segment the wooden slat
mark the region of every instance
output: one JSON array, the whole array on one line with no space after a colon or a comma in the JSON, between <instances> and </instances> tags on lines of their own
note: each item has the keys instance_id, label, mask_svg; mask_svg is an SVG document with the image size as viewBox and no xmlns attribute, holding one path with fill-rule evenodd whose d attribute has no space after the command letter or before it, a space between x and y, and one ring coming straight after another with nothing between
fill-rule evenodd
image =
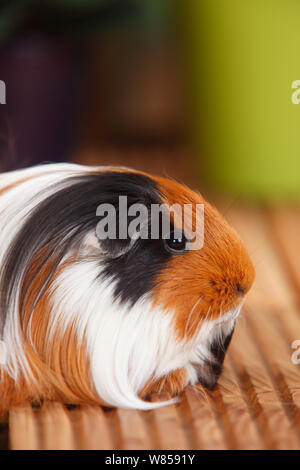
<instances>
[{"instance_id":1,"label":"wooden slat","mask_svg":"<svg viewBox=\"0 0 300 470\"><path fill-rule=\"evenodd\" d=\"M226 449L227 445L221 428L216 418L211 400L202 388L194 387L188 387L185 391L182 400L183 405L186 407L186 413L192 437L192 448L199 449L205 449L210 450L214 449L219 450Z\"/></svg>"},{"instance_id":2,"label":"wooden slat","mask_svg":"<svg viewBox=\"0 0 300 470\"><path fill-rule=\"evenodd\" d=\"M69 413L62 404L55 402L45 402L40 411L41 433L42 442L40 447L44 450L72 450L76 448L74 434Z\"/></svg>"},{"instance_id":3,"label":"wooden slat","mask_svg":"<svg viewBox=\"0 0 300 470\"><path fill-rule=\"evenodd\" d=\"M129 450L151 449L152 445L150 437L147 433L146 426L144 421L142 417L143 413L139 411L135 410L121 409L117 409L115 418L116 431L118 432L120 441L120 449Z\"/></svg>"},{"instance_id":4,"label":"wooden slat","mask_svg":"<svg viewBox=\"0 0 300 470\"><path fill-rule=\"evenodd\" d=\"M293 426L300 436L300 410L293 399L293 391L300 390L299 383L299 368L292 363L291 358L291 351L288 350L283 339L275 327L273 322L268 320L264 317L260 318L259 324L252 319L249 314L249 324L251 325L252 333L255 338L263 360L269 372L276 392L278 396L278 400L280 400L287 415L290 419Z\"/></svg>"},{"instance_id":5,"label":"wooden slat","mask_svg":"<svg viewBox=\"0 0 300 470\"><path fill-rule=\"evenodd\" d=\"M230 448L239 449L263 449L264 445L255 422L253 419L253 414L250 413L248 405L249 403L242 392L241 386L245 384L239 382L240 377L235 375L235 370L227 357L225 361L224 368L225 370L217 388L217 393L221 396L222 402L222 407L226 409L227 421L226 426L224 429L227 435L232 435ZM222 413L219 419L223 419L224 413ZM227 430L229 426L230 431Z\"/></svg>"},{"instance_id":6,"label":"wooden slat","mask_svg":"<svg viewBox=\"0 0 300 470\"><path fill-rule=\"evenodd\" d=\"M270 221L272 234L284 261L289 272L290 277L295 287L298 296L299 304L300 302L300 225L300 206L294 206L292 207L280 207L272 208L268 211L269 221Z\"/></svg>"},{"instance_id":7,"label":"wooden slat","mask_svg":"<svg viewBox=\"0 0 300 470\"><path fill-rule=\"evenodd\" d=\"M176 409L177 405L172 404L164 407L152 410L150 412L152 420L152 424L156 438L156 449L172 450L176 449L181 450L185 450L190 448L187 438L183 430L183 427L179 417L179 414ZM153 401L158 401L171 399L168 394L163 393L158 397L153 397Z\"/></svg>"},{"instance_id":8,"label":"wooden slat","mask_svg":"<svg viewBox=\"0 0 300 470\"><path fill-rule=\"evenodd\" d=\"M260 355L256 340L253 339L248 323L244 321L240 321L229 351L229 356L235 370L242 390L257 428L260 433L263 446L267 449L295 449L299 444L298 438L293 431L293 427L288 419L273 387L271 379Z\"/></svg>"},{"instance_id":9,"label":"wooden slat","mask_svg":"<svg viewBox=\"0 0 300 470\"><path fill-rule=\"evenodd\" d=\"M229 449L238 449L238 444L237 437L235 429L231 424L229 411L226 406L224 402L222 394L220 391L219 385L217 385L215 389L211 394L214 407L218 422L224 434L227 445Z\"/></svg>"},{"instance_id":10,"label":"wooden slat","mask_svg":"<svg viewBox=\"0 0 300 470\"><path fill-rule=\"evenodd\" d=\"M9 432L10 450L36 450L40 448L40 436L36 416L30 404L26 404L21 407L14 408L10 410L9 415Z\"/></svg>"},{"instance_id":11,"label":"wooden slat","mask_svg":"<svg viewBox=\"0 0 300 470\"><path fill-rule=\"evenodd\" d=\"M101 407L95 407L86 405L80 407L72 412L73 418L73 428L76 432L76 445L78 449L85 450L108 450L114 448L114 444L108 424L107 415Z\"/></svg>"}]
</instances>

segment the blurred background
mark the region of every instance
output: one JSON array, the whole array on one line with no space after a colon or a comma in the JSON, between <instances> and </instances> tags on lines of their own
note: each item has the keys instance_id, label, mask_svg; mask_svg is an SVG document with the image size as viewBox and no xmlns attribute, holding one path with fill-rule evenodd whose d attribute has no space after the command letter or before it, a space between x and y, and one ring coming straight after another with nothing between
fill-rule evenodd
<instances>
[{"instance_id":1,"label":"blurred background","mask_svg":"<svg viewBox=\"0 0 300 470\"><path fill-rule=\"evenodd\" d=\"M161 174L168 174L202 189L249 200L296 200L300 198L300 110L293 82L300 79L299 47L300 43L299 24L300 4L295 0L186 0L35 0L27 1L9 0L0 3L0 79L6 83L6 104L0 104L0 169L4 171L44 162L73 161L89 164L121 164Z\"/></svg>"}]
</instances>

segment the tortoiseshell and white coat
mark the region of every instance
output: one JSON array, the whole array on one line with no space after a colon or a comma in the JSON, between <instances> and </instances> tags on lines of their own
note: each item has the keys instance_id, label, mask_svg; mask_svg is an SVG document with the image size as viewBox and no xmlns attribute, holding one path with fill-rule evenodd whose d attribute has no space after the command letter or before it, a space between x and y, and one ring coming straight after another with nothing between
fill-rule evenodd
<instances>
[{"instance_id":1,"label":"tortoiseshell and white coat","mask_svg":"<svg viewBox=\"0 0 300 470\"><path fill-rule=\"evenodd\" d=\"M129 408L150 409L167 403L146 401L151 392L168 391L174 398L189 384L201 383L210 388L214 386L221 372L225 352L228 345L245 295L253 283L254 268L239 237L216 210L199 194L172 180L124 168L104 167L88 167L71 164L45 165L0 175L0 262L1 378L0 382L1 412L25 400L40 401L44 399L60 400L66 403L98 403ZM163 240L136 240L133 244L123 240L98 241L95 230L98 220L95 209L102 203L117 205L119 195L127 195L129 204L139 202L149 207L153 204L204 204L204 245L201 250L184 252L179 255L166 250Z\"/></svg>"}]
</instances>

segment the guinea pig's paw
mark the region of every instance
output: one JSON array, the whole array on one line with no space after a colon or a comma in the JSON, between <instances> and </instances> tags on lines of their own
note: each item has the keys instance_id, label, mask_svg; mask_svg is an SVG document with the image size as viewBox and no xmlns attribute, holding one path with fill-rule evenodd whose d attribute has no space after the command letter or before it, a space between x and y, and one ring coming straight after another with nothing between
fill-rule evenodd
<instances>
[{"instance_id":1,"label":"guinea pig's paw","mask_svg":"<svg viewBox=\"0 0 300 470\"><path fill-rule=\"evenodd\" d=\"M160 378L156 380L151 379L148 381L140 394L141 398L145 399L153 394L159 394L163 392L168 393L171 397L175 397L181 394L188 383L188 374L185 368L181 368L175 370Z\"/></svg>"}]
</instances>

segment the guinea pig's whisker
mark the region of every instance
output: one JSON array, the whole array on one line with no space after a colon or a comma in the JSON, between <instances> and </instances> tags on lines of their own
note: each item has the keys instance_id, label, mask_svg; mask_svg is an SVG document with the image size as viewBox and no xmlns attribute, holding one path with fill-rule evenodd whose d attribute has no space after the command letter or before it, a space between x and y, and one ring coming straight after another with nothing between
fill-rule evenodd
<instances>
[{"instance_id":1,"label":"guinea pig's whisker","mask_svg":"<svg viewBox=\"0 0 300 470\"><path fill-rule=\"evenodd\" d=\"M191 320L193 314L200 301L202 300L202 299L201 295L199 298L194 304L189 314L185 329L184 337L184 341L185 340L188 334L191 330L191 328L189 328L189 324ZM193 323L192 327L194 325L194 321Z\"/></svg>"},{"instance_id":2,"label":"guinea pig's whisker","mask_svg":"<svg viewBox=\"0 0 300 470\"><path fill-rule=\"evenodd\" d=\"M212 304L211 304L204 319L204 321L208 321L208 323L211 319L212 313L211 309L212 311Z\"/></svg>"},{"instance_id":3,"label":"guinea pig's whisker","mask_svg":"<svg viewBox=\"0 0 300 470\"><path fill-rule=\"evenodd\" d=\"M197 338L202 327L205 321L206 321L211 309L211 305L203 318L200 317L199 319L196 317L194 318L193 323L190 327L190 332L194 326L196 322L198 323L194 333L193 336L193 337Z\"/></svg>"},{"instance_id":4,"label":"guinea pig's whisker","mask_svg":"<svg viewBox=\"0 0 300 470\"><path fill-rule=\"evenodd\" d=\"M197 327L193 336L197 336L198 333L201 326L201 317L200 319L195 316L195 317L192 324L190 326L188 333L193 330L195 323L197 323Z\"/></svg>"},{"instance_id":5,"label":"guinea pig's whisker","mask_svg":"<svg viewBox=\"0 0 300 470\"><path fill-rule=\"evenodd\" d=\"M207 319L210 313L212 305L211 307L211 304L204 318L200 319L200 321L198 323L196 330L194 334L194 338L195 337L197 338L203 325L206 320L207 322Z\"/></svg>"},{"instance_id":6,"label":"guinea pig's whisker","mask_svg":"<svg viewBox=\"0 0 300 470\"><path fill-rule=\"evenodd\" d=\"M197 336L202 325L202 323L201 319L194 318L192 325L190 327L189 332L193 330L195 324L197 323L197 325L195 329L195 331L193 335L193 337L197 337Z\"/></svg>"},{"instance_id":7,"label":"guinea pig's whisker","mask_svg":"<svg viewBox=\"0 0 300 470\"><path fill-rule=\"evenodd\" d=\"M199 333L201 328L203 325L207 320L211 310L211 304L210 306L205 316L205 317L200 320L198 325L197 328L195 335L197 337Z\"/></svg>"},{"instance_id":8,"label":"guinea pig's whisker","mask_svg":"<svg viewBox=\"0 0 300 470\"><path fill-rule=\"evenodd\" d=\"M195 384L192 388L196 395L198 395L199 399L201 399L200 398L205 400L208 405L210 402L209 394L208 393L206 389L202 386L198 384Z\"/></svg>"}]
</instances>

